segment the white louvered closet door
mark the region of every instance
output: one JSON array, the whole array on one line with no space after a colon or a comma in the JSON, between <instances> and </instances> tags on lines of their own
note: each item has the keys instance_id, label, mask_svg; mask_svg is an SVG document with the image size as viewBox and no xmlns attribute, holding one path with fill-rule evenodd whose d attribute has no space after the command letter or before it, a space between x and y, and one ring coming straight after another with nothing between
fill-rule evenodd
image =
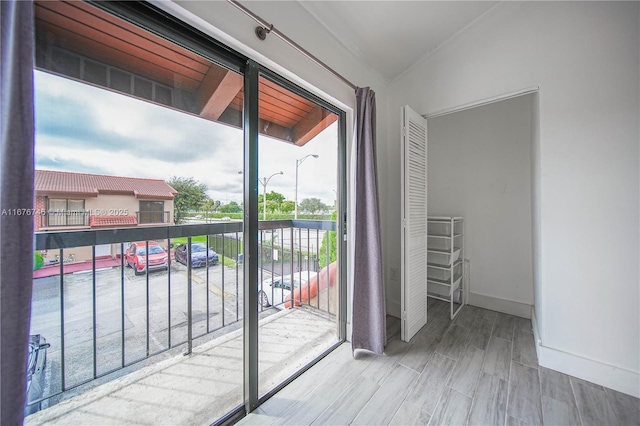
<instances>
[{"instance_id":1,"label":"white louvered closet door","mask_svg":"<svg viewBox=\"0 0 640 426\"><path fill-rule=\"evenodd\" d=\"M401 303L402 314L401 329L402 340L408 342L427 322L427 120L406 105L403 109L402 146L402 216L403 221L402 238Z\"/></svg>"}]
</instances>

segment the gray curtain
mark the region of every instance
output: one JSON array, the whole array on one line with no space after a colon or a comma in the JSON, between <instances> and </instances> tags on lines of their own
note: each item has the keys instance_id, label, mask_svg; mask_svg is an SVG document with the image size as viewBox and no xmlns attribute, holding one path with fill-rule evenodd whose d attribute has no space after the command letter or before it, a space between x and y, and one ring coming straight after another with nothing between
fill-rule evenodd
<instances>
[{"instance_id":1,"label":"gray curtain","mask_svg":"<svg viewBox=\"0 0 640 426\"><path fill-rule=\"evenodd\" d=\"M1 128L2 135L0 161L1 182L0 187L0 284L1 333L0 337L1 425L22 425L26 388L26 368L32 286L33 254L33 216L26 214L18 215L19 209L32 209L34 204L33 191L33 171L34 123L33 100L33 5L31 1L0 0L1 38Z\"/></svg>"},{"instance_id":2,"label":"gray curtain","mask_svg":"<svg viewBox=\"0 0 640 426\"><path fill-rule=\"evenodd\" d=\"M376 157L376 112L375 93L368 88L356 88L356 132L355 221L354 225L355 243L354 283L353 304L352 350L363 349L382 355L386 342L386 321L385 296L382 267Z\"/></svg>"}]
</instances>

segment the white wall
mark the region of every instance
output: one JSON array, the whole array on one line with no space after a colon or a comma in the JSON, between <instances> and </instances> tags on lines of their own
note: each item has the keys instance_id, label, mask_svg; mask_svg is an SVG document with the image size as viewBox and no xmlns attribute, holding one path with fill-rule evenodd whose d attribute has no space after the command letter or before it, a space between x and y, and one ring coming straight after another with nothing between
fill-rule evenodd
<instances>
[{"instance_id":1,"label":"white wall","mask_svg":"<svg viewBox=\"0 0 640 426\"><path fill-rule=\"evenodd\" d=\"M510 306L512 310L523 309L522 315L530 317L533 298L531 219L531 122L532 94L433 118L428 120L428 206L430 216L465 216L464 238L465 258L470 260L470 304L495 309L499 307L483 305L488 296L505 307Z\"/></svg>"},{"instance_id":2,"label":"white wall","mask_svg":"<svg viewBox=\"0 0 640 426\"><path fill-rule=\"evenodd\" d=\"M639 239L640 176L639 171L640 14L638 2L501 2L481 19L389 85L388 144L380 149L386 151L387 163L381 185L385 209L385 269L400 267L400 179L399 118L401 105L408 104L421 113L427 114L533 86L539 86L539 133L533 136L533 191L534 267L534 287L540 364L638 396L640 394ZM389 282L387 290L390 308L400 301L398 283Z\"/></svg>"},{"instance_id":3,"label":"white wall","mask_svg":"<svg viewBox=\"0 0 640 426\"><path fill-rule=\"evenodd\" d=\"M255 35L256 22L225 1L214 0L204 1L168 1L152 0L154 4L250 58L278 73L347 112L347 155L350 155L353 136L353 117L355 102L354 90L273 35L269 36L262 42ZM353 83L362 87L370 87L375 91L378 105L387 106L387 82L377 73L357 59L297 2L289 1L242 1L243 5L275 27ZM386 120L378 120L378 131L379 139L386 135ZM349 286L347 335L350 340L350 302L351 286ZM353 247L349 238L348 251L352 257ZM351 267L349 263L347 275L351 276ZM348 210L353 210L349 201ZM353 194L346 194L349 200ZM347 230L354 229L348 224Z\"/></svg>"},{"instance_id":4,"label":"white wall","mask_svg":"<svg viewBox=\"0 0 640 426\"><path fill-rule=\"evenodd\" d=\"M309 90L346 108L353 108L355 104L354 90L289 46L274 35L268 35L264 41L259 40L254 33L257 23L226 1L212 0L188 0L168 3L163 1L154 1L156 5L169 11L243 54L291 79ZM370 86L376 91L379 102L384 100L387 83L381 76L356 58L297 2L289 1L243 1L242 4L261 17L355 84L363 87Z\"/></svg>"}]
</instances>

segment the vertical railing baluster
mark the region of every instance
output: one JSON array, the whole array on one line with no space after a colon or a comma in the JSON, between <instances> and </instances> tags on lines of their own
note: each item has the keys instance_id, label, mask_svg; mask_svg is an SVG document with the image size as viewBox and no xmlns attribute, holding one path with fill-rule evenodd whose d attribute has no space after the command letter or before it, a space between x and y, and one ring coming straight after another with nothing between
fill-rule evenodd
<instances>
[{"instance_id":1,"label":"vertical railing baluster","mask_svg":"<svg viewBox=\"0 0 640 426\"><path fill-rule=\"evenodd\" d=\"M171 333L171 267L172 263L171 256L171 238L168 238L168 264L167 273L168 277L167 281L168 287L168 304L167 308L168 308L167 312L168 328L167 327L168 348L172 348Z\"/></svg>"},{"instance_id":2,"label":"vertical railing baluster","mask_svg":"<svg viewBox=\"0 0 640 426\"><path fill-rule=\"evenodd\" d=\"M310 230L311 229L307 228L306 251L306 259L307 281L307 290L308 296L307 303L311 306L310 286L309 283L310 279L309 260L309 255L310 253L309 250ZM320 295L319 294L319 284L317 281L317 298L319 299Z\"/></svg>"},{"instance_id":3,"label":"vertical railing baluster","mask_svg":"<svg viewBox=\"0 0 640 426\"><path fill-rule=\"evenodd\" d=\"M260 277L259 282L260 282L259 286L259 291L263 291L263 283L264 279L263 274L263 267L264 263L263 256L263 243L264 231L261 230L259 233L259 249L260 253L259 260L259 275ZM259 308L261 312L265 309L264 308L261 303L260 304Z\"/></svg>"},{"instance_id":4,"label":"vertical railing baluster","mask_svg":"<svg viewBox=\"0 0 640 426\"><path fill-rule=\"evenodd\" d=\"M298 229L298 254L297 269L303 268L302 267L302 234L301 229L302 228ZM300 306L302 306L302 287L300 287L299 298ZM302 279L301 273L300 272L299 276L300 282ZM301 281L299 285L302 285ZM293 282L292 285L293 287Z\"/></svg>"},{"instance_id":5,"label":"vertical railing baluster","mask_svg":"<svg viewBox=\"0 0 640 426\"><path fill-rule=\"evenodd\" d=\"M224 265L225 247L225 234L222 234L222 249L221 254L222 258L219 259L219 263L222 262L221 265L222 272L221 273L222 284L221 285L222 292L221 299L221 313L222 327L226 326L225 325L225 293L224 295L225 289Z\"/></svg>"},{"instance_id":6,"label":"vertical railing baluster","mask_svg":"<svg viewBox=\"0 0 640 426\"><path fill-rule=\"evenodd\" d=\"M238 232L235 233L236 251L236 321L240 320L239 319L239 265L237 261L239 256L239 245ZM243 258L243 263L244 261L244 256Z\"/></svg>"},{"instance_id":7,"label":"vertical railing baluster","mask_svg":"<svg viewBox=\"0 0 640 426\"><path fill-rule=\"evenodd\" d=\"M124 257L124 243L120 243L121 283L121 342L121 365L123 369L125 365L125 288L124 284L125 280L125 275L124 268L125 270Z\"/></svg>"},{"instance_id":8,"label":"vertical railing baluster","mask_svg":"<svg viewBox=\"0 0 640 426\"><path fill-rule=\"evenodd\" d=\"M93 349L93 379L97 378L97 304L96 281L96 266L95 245L92 245L92 296L93 302L92 307Z\"/></svg>"},{"instance_id":9,"label":"vertical railing baluster","mask_svg":"<svg viewBox=\"0 0 640 426\"><path fill-rule=\"evenodd\" d=\"M282 259L280 263L281 267L281 271L280 276L284 276L284 272L285 254L285 245L284 228L285 227L281 226L280 231L282 238L281 237L282 253Z\"/></svg>"},{"instance_id":10,"label":"vertical railing baluster","mask_svg":"<svg viewBox=\"0 0 640 426\"><path fill-rule=\"evenodd\" d=\"M186 261L188 270L187 279L187 317L188 321L187 338L187 350L185 355L191 354L192 350L192 261L191 263L192 255L192 250L191 246L192 242L192 237L188 237L187 240L187 261Z\"/></svg>"},{"instance_id":11,"label":"vertical railing baluster","mask_svg":"<svg viewBox=\"0 0 640 426\"><path fill-rule=\"evenodd\" d=\"M276 231L272 229L271 232L271 279L273 284L274 271L275 267L274 253L275 249L274 242L275 238L274 237L274 231ZM271 300L273 300L273 285L271 286L272 290L272 296Z\"/></svg>"},{"instance_id":12,"label":"vertical railing baluster","mask_svg":"<svg viewBox=\"0 0 640 426\"><path fill-rule=\"evenodd\" d=\"M331 262L330 253L330 247L331 231L325 230L325 236L327 237L326 252L327 250L326 257L326 267L327 287L326 285L327 293L327 311L330 315L330 277L329 270Z\"/></svg>"},{"instance_id":13,"label":"vertical railing baluster","mask_svg":"<svg viewBox=\"0 0 640 426\"><path fill-rule=\"evenodd\" d=\"M64 250L60 248L59 252L60 260L59 267L60 271L60 310L61 332L61 385L62 391L66 391L66 382L65 378L66 374L65 367L65 327L64 304Z\"/></svg>"},{"instance_id":14,"label":"vertical railing baluster","mask_svg":"<svg viewBox=\"0 0 640 426\"><path fill-rule=\"evenodd\" d=\"M146 356L148 357L150 353L150 296L149 273L149 263L150 259L149 252L149 242L148 239L145 243L146 248L145 255L145 267L146 289Z\"/></svg>"},{"instance_id":15,"label":"vertical railing baluster","mask_svg":"<svg viewBox=\"0 0 640 426\"><path fill-rule=\"evenodd\" d=\"M290 232L291 254L291 265L290 276L292 280L292 288L290 300L291 300L291 308L293 309L295 304L293 286L294 269L295 256L295 252L294 241L295 243L294 229L292 225L290 228Z\"/></svg>"},{"instance_id":16,"label":"vertical railing baluster","mask_svg":"<svg viewBox=\"0 0 640 426\"><path fill-rule=\"evenodd\" d=\"M210 286L209 271L209 236L207 233L206 238L205 256L206 276L206 329L207 335L210 331L210 301L209 290Z\"/></svg>"},{"instance_id":17,"label":"vertical railing baluster","mask_svg":"<svg viewBox=\"0 0 640 426\"><path fill-rule=\"evenodd\" d=\"M319 235L319 230L320 229L316 228L316 249L314 255L315 256L314 263L314 270L317 274L318 295L317 300L317 307L320 311L320 278L319 274L321 269L320 270L319 259L320 244Z\"/></svg>"}]
</instances>

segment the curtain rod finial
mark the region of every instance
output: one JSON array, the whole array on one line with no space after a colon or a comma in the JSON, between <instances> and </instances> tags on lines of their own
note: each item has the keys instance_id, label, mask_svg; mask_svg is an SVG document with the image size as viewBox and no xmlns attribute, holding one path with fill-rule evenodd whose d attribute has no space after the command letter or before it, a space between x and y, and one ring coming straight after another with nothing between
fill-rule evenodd
<instances>
[{"instance_id":1,"label":"curtain rod finial","mask_svg":"<svg viewBox=\"0 0 640 426\"><path fill-rule=\"evenodd\" d=\"M256 36L261 40L265 40L266 38L267 33L266 28L265 28L261 26L257 26L255 29Z\"/></svg>"},{"instance_id":2,"label":"curtain rod finial","mask_svg":"<svg viewBox=\"0 0 640 426\"><path fill-rule=\"evenodd\" d=\"M273 25L270 26L272 27L268 28L261 26L257 26L255 29L256 36L261 40L265 40L267 35L268 34L272 31L273 27Z\"/></svg>"}]
</instances>

